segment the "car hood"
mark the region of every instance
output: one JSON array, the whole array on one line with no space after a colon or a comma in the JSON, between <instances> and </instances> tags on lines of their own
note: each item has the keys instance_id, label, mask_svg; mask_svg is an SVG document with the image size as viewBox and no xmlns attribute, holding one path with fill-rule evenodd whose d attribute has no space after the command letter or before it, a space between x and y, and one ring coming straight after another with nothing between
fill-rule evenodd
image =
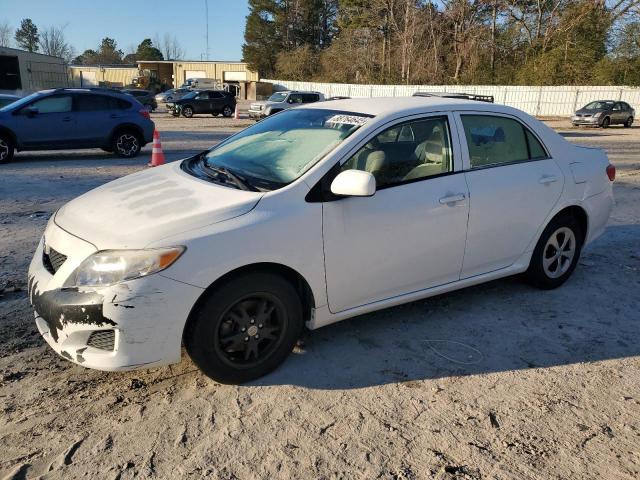
<instances>
[{"instance_id":1,"label":"car hood","mask_svg":"<svg viewBox=\"0 0 640 480\"><path fill-rule=\"evenodd\" d=\"M588 109L590 110L585 109L581 109L576 111L576 114L589 114L593 115L593 114L602 112L607 111L609 110L607 109Z\"/></svg>"},{"instance_id":2,"label":"car hood","mask_svg":"<svg viewBox=\"0 0 640 480\"><path fill-rule=\"evenodd\" d=\"M56 214L54 220L57 225L68 232L93 244L99 249L143 248L153 242L178 233L231 219L252 211L264 193L239 190L195 178L180 169L180 161L169 164L129 175L92 190L64 205Z\"/></svg>"}]
</instances>

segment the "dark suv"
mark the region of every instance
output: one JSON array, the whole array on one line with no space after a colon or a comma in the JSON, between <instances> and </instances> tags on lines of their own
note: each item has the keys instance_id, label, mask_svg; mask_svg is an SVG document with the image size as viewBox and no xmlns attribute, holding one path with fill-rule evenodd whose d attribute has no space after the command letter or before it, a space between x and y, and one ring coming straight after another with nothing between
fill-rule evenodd
<instances>
[{"instance_id":1,"label":"dark suv","mask_svg":"<svg viewBox=\"0 0 640 480\"><path fill-rule=\"evenodd\" d=\"M215 116L221 114L226 117L231 117L234 113L236 105L236 98L229 92L221 90L201 90L192 92L179 99L174 102L173 115L178 117L181 113L185 117L189 118L196 114L209 113Z\"/></svg>"},{"instance_id":2,"label":"dark suv","mask_svg":"<svg viewBox=\"0 0 640 480\"><path fill-rule=\"evenodd\" d=\"M153 140L154 123L150 119L149 112L134 97L112 90L95 88L97 89L60 89L41 91L23 98L0 109L0 164L11 160L15 150L39 150L100 148L123 157L135 157L142 147Z\"/></svg>"},{"instance_id":3,"label":"dark suv","mask_svg":"<svg viewBox=\"0 0 640 480\"><path fill-rule=\"evenodd\" d=\"M616 124L621 124L628 128L632 126L634 120L635 112L633 108L626 102L609 100L600 100L598 101L593 101L577 111L572 118L572 124L575 126L582 125L597 126L607 128L611 125Z\"/></svg>"},{"instance_id":4,"label":"dark suv","mask_svg":"<svg viewBox=\"0 0 640 480\"><path fill-rule=\"evenodd\" d=\"M126 94L130 95L134 97L144 106L148 107L152 111L156 110L159 107L155 98L155 94L150 91L146 90L134 89L123 89L122 92Z\"/></svg>"}]
</instances>

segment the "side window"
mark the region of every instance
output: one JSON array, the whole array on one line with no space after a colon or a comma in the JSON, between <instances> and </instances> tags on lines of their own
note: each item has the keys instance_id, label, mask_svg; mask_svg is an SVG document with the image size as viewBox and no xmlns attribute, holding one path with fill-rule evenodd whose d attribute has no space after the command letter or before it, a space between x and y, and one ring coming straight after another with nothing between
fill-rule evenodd
<instances>
[{"instance_id":1,"label":"side window","mask_svg":"<svg viewBox=\"0 0 640 480\"><path fill-rule=\"evenodd\" d=\"M110 98L100 95L86 95L82 94L76 96L76 110L80 112L95 111L104 111L110 109Z\"/></svg>"},{"instance_id":2,"label":"side window","mask_svg":"<svg viewBox=\"0 0 640 480\"><path fill-rule=\"evenodd\" d=\"M320 99L319 98L317 94L302 94L304 104L305 103L309 103L316 102Z\"/></svg>"},{"instance_id":3,"label":"side window","mask_svg":"<svg viewBox=\"0 0 640 480\"><path fill-rule=\"evenodd\" d=\"M203 93L199 93L195 98L197 100L208 100L209 98L209 93L207 92L201 92Z\"/></svg>"},{"instance_id":4,"label":"side window","mask_svg":"<svg viewBox=\"0 0 640 480\"><path fill-rule=\"evenodd\" d=\"M42 114L51 113L62 113L71 112L72 108L72 97L69 95L57 95L38 100L32 103L29 107L38 109L38 112Z\"/></svg>"},{"instance_id":5,"label":"side window","mask_svg":"<svg viewBox=\"0 0 640 480\"><path fill-rule=\"evenodd\" d=\"M376 179L377 188L396 185L408 181L431 177L452 171L452 158L449 129L447 119L443 117L433 117L404 123L390 128L373 137L370 141L342 165L341 170L355 169L371 172Z\"/></svg>"},{"instance_id":6,"label":"side window","mask_svg":"<svg viewBox=\"0 0 640 480\"><path fill-rule=\"evenodd\" d=\"M125 110L131 107L131 103L125 100L112 97L110 97L110 109L115 110Z\"/></svg>"},{"instance_id":7,"label":"side window","mask_svg":"<svg viewBox=\"0 0 640 480\"><path fill-rule=\"evenodd\" d=\"M210 98L217 99L222 98L223 96L223 94L219 92L210 92L209 94Z\"/></svg>"},{"instance_id":8,"label":"side window","mask_svg":"<svg viewBox=\"0 0 640 480\"><path fill-rule=\"evenodd\" d=\"M288 103L294 104L298 104L303 103L302 96L301 94L291 94L288 99Z\"/></svg>"},{"instance_id":9,"label":"side window","mask_svg":"<svg viewBox=\"0 0 640 480\"><path fill-rule=\"evenodd\" d=\"M510 118L486 115L461 115L471 162L471 168L475 168L536 159L548 157L545 150L536 137L519 122Z\"/></svg>"},{"instance_id":10,"label":"side window","mask_svg":"<svg viewBox=\"0 0 640 480\"><path fill-rule=\"evenodd\" d=\"M613 111L621 111L622 109L622 105L619 103L615 103L613 107Z\"/></svg>"}]
</instances>

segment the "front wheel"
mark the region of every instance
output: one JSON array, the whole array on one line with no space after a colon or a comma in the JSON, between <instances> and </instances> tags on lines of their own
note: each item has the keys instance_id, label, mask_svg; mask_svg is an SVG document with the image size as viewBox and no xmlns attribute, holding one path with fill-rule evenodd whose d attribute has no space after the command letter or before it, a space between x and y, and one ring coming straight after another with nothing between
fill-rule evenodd
<instances>
[{"instance_id":1,"label":"front wheel","mask_svg":"<svg viewBox=\"0 0 640 480\"><path fill-rule=\"evenodd\" d=\"M259 272L235 278L212 291L191 318L184 334L185 347L191 358L206 375L222 383L243 383L260 377L272 371L284 361L293 348L302 331L303 321L301 302L296 290L287 280L275 274Z\"/></svg>"},{"instance_id":2,"label":"front wheel","mask_svg":"<svg viewBox=\"0 0 640 480\"><path fill-rule=\"evenodd\" d=\"M580 256L583 239L583 233L580 226L574 217L568 215L564 215L553 219L543 232L534 250L526 276L533 285L543 289L551 289L559 287L570 277L576 266Z\"/></svg>"},{"instance_id":3,"label":"front wheel","mask_svg":"<svg viewBox=\"0 0 640 480\"><path fill-rule=\"evenodd\" d=\"M10 162L13 158L15 148L13 143L10 138L4 136L0 136L0 163L6 163Z\"/></svg>"},{"instance_id":4,"label":"front wheel","mask_svg":"<svg viewBox=\"0 0 640 480\"><path fill-rule=\"evenodd\" d=\"M217 112L213 112L210 114L214 117L216 117L220 114Z\"/></svg>"},{"instance_id":5,"label":"front wheel","mask_svg":"<svg viewBox=\"0 0 640 480\"><path fill-rule=\"evenodd\" d=\"M610 118L606 116L602 122L602 128L609 128L610 124Z\"/></svg>"},{"instance_id":6,"label":"front wheel","mask_svg":"<svg viewBox=\"0 0 640 480\"><path fill-rule=\"evenodd\" d=\"M225 105L222 112L223 116L228 118L232 116L234 112L231 106L229 105Z\"/></svg>"},{"instance_id":7,"label":"front wheel","mask_svg":"<svg viewBox=\"0 0 640 480\"><path fill-rule=\"evenodd\" d=\"M626 128L630 128L632 126L633 122L633 117L630 117L625 121L624 126Z\"/></svg>"},{"instance_id":8,"label":"front wheel","mask_svg":"<svg viewBox=\"0 0 640 480\"><path fill-rule=\"evenodd\" d=\"M182 108L182 115L187 118L191 118L193 116L194 112L193 113L193 108L189 106L186 106Z\"/></svg>"},{"instance_id":9,"label":"front wheel","mask_svg":"<svg viewBox=\"0 0 640 480\"><path fill-rule=\"evenodd\" d=\"M140 139L136 133L128 131L124 131L116 134L113 141L112 149L118 156L126 158L132 158L138 155L142 147Z\"/></svg>"}]
</instances>

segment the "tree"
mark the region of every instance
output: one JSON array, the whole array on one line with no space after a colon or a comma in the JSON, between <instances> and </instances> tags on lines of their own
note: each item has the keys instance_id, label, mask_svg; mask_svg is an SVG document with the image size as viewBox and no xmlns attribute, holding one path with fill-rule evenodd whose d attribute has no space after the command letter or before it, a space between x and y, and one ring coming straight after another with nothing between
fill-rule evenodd
<instances>
[{"instance_id":1,"label":"tree","mask_svg":"<svg viewBox=\"0 0 640 480\"><path fill-rule=\"evenodd\" d=\"M162 39L156 34L153 42L161 51L163 55L165 60L176 60L183 59L185 55L185 51L184 50L176 38L175 33L173 36L168 32L164 34Z\"/></svg>"},{"instance_id":2,"label":"tree","mask_svg":"<svg viewBox=\"0 0 640 480\"><path fill-rule=\"evenodd\" d=\"M98 50L89 49L84 51L84 52L73 60L73 63L80 65L98 65L121 64L123 63L123 52L118 48L115 40L106 36L102 40Z\"/></svg>"},{"instance_id":3,"label":"tree","mask_svg":"<svg viewBox=\"0 0 640 480\"><path fill-rule=\"evenodd\" d=\"M282 49L282 38L277 28L276 19L281 11L277 1L273 0L249 0L249 6L250 12L246 19L245 32L244 36L245 42L242 47L243 60L247 62L252 70L259 72L261 76L269 78L275 73L277 55Z\"/></svg>"},{"instance_id":4,"label":"tree","mask_svg":"<svg viewBox=\"0 0 640 480\"><path fill-rule=\"evenodd\" d=\"M31 19L27 18L21 21L20 29L19 27L15 33L15 39L19 47L30 52L37 52L39 48L39 38L38 29Z\"/></svg>"},{"instance_id":5,"label":"tree","mask_svg":"<svg viewBox=\"0 0 640 480\"><path fill-rule=\"evenodd\" d=\"M12 28L8 22L4 21L0 23L0 47L10 47L11 43L11 38Z\"/></svg>"},{"instance_id":6,"label":"tree","mask_svg":"<svg viewBox=\"0 0 640 480\"><path fill-rule=\"evenodd\" d=\"M61 27L50 26L41 33L39 43L42 53L49 55L63 58L68 64L74 58L75 52L73 47L68 43L66 41L64 33L65 26Z\"/></svg>"},{"instance_id":7,"label":"tree","mask_svg":"<svg viewBox=\"0 0 640 480\"><path fill-rule=\"evenodd\" d=\"M160 61L164 59L162 52L154 45L151 39L147 38L142 41L138 46L135 55L137 60L156 60Z\"/></svg>"}]
</instances>

